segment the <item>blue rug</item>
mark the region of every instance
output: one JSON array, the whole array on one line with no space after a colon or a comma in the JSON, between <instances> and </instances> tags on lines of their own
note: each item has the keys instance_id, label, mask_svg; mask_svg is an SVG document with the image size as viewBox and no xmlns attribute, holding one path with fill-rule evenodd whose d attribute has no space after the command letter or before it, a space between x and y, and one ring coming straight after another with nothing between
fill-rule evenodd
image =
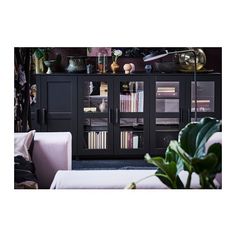
<instances>
[{"instance_id":1,"label":"blue rug","mask_svg":"<svg viewBox=\"0 0 236 236\"><path fill-rule=\"evenodd\" d=\"M73 160L72 163L72 169L75 170L88 170L95 169L93 170L112 169L155 169L155 166L149 164L144 160Z\"/></svg>"}]
</instances>

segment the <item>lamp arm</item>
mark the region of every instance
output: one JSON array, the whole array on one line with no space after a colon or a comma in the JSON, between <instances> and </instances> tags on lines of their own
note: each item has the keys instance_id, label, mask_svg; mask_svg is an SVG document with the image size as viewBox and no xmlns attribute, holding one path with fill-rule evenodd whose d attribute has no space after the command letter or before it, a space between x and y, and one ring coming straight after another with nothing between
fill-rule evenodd
<instances>
[{"instance_id":1,"label":"lamp arm","mask_svg":"<svg viewBox=\"0 0 236 236\"><path fill-rule=\"evenodd\" d=\"M193 70L194 76L194 94L195 92L194 101L194 121L197 121L197 81L196 76L197 70L197 66L196 57L197 59L196 52L194 50L190 49L189 50L185 50L170 52L168 52L168 56L170 54L179 54L189 52L193 54L194 56L194 72Z\"/></svg>"}]
</instances>

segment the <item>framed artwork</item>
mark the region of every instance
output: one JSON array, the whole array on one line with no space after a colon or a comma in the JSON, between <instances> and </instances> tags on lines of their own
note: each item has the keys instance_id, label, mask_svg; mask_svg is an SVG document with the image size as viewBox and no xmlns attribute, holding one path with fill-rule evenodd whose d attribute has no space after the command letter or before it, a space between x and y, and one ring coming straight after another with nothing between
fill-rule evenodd
<instances>
[{"instance_id":1,"label":"framed artwork","mask_svg":"<svg viewBox=\"0 0 236 236\"><path fill-rule=\"evenodd\" d=\"M91 48L87 48L87 56L90 57L97 57L99 52L100 53L103 55L106 54L107 56L111 56L112 51L111 48L112 47L89 47Z\"/></svg>"}]
</instances>

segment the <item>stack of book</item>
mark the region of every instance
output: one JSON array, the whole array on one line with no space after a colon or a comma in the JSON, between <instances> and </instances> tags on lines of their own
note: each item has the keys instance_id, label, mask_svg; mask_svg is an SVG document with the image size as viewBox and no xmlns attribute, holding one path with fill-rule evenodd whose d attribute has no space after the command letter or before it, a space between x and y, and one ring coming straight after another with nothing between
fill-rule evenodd
<instances>
[{"instance_id":1,"label":"stack of book","mask_svg":"<svg viewBox=\"0 0 236 236\"><path fill-rule=\"evenodd\" d=\"M89 131L88 134L88 149L106 149L107 147L107 143L106 145L107 139L107 131L98 131L100 132L94 131Z\"/></svg>"},{"instance_id":2,"label":"stack of book","mask_svg":"<svg viewBox=\"0 0 236 236\"><path fill-rule=\"evenodd\" d=\"M207 99L206 100L200 99L202 100L197 100L197 111L200 112L209 112L211 111L210 104L211 106L211 101ZM192 106L191 111L194 112L195 106L195 102L196 101L192 100Z\"/></svg>"},{"instance_id":3,"label":"stack of book","mask_svg":"<svg viewBox=\"0 0 236 236\"><path fill-rule=\"evenodd\" d=\"M121 137L121 149L136 149L142 146L142 136L141 134L133 133L133 131L122 131L121 134L120 139Z\"/></svg>"},{"instance_id":4,"label":"stack of book","mask_svg":"<svg viewBox=\"0 0 236 236\"><path fill-rule=\"evenodd\" d=\"M144 94L144 92L142 91L140 91L136 93L132 93L124 95L121 94L120 97L120 111L123 112L143 112Z\"/></svg>"},{"instance_id":5,"label":"stack of book","mask_svg":"<svg viewBox=\"0 0 236 236\"><path fill-rule=\"evenodd\" d=\"M176 88L174 87L157 87L157 96L165 96L163 97L168 96L175 96L177 95L176 90Z\"/></svg>"}]
</instances>

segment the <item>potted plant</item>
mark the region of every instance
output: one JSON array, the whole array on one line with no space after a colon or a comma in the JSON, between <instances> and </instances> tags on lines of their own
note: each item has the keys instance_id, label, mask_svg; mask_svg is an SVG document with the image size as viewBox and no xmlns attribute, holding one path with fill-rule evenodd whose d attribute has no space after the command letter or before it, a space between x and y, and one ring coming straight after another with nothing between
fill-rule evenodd
<instances>
[{"instance_id":1,"label":"potted plant","mask_svg":"<svg viewBox=\"0 0 236 236\"><path fill-rule=\"evenodd\" d=\"M154 175L159 178L161 182L171 189L185 188L189 189L191 185L191 178L194 171L199 177L201 189L216 188L216 187L213 181L217 173L221 173L222 158L221 155L221 143L215 143L209 147L208 151L205 150L205 145L208 139L216 132L221 131L221 121L214 118L206 117L197 122L192 122L188 124L179 132L178 141L174 140L170 141L169 145L165 153L165 157L152 157L148 154L145 155L145 158L148 163L155 165L157 169ZM182 182L179 176L180 172L184 170L188 172L188 177L185 184ZM135 189L136 185L140 180L135 183L134 182L127 186L128 189Z\"/></svg>"},{"instance_id":2,"label":"potted plant","mask_svg":"<svg viewBox=\"0 0 236 236\"><path fill-rule=\"evenodd\" d=\"M48 58L48 53L50 50L50 48L36 48L34 49L33 50L33 55L35 67L35 73L38 74L43 73L45 72L44 61L48 59L47 56Z\"/></svg>"},{"instance_id":3,"label":"potted plant","mask_svg":"<svg viewBox=\"0 0 236 236\"><path fill-rule=\"evenodd\" d=\"M122 55L122 51L118 49L114 49L112 52L112 61L113 61L111 65L111 69L113 73L115 73L119 70L119 66L117 62L118 58Z\"/></svg>"}]
</instances>

